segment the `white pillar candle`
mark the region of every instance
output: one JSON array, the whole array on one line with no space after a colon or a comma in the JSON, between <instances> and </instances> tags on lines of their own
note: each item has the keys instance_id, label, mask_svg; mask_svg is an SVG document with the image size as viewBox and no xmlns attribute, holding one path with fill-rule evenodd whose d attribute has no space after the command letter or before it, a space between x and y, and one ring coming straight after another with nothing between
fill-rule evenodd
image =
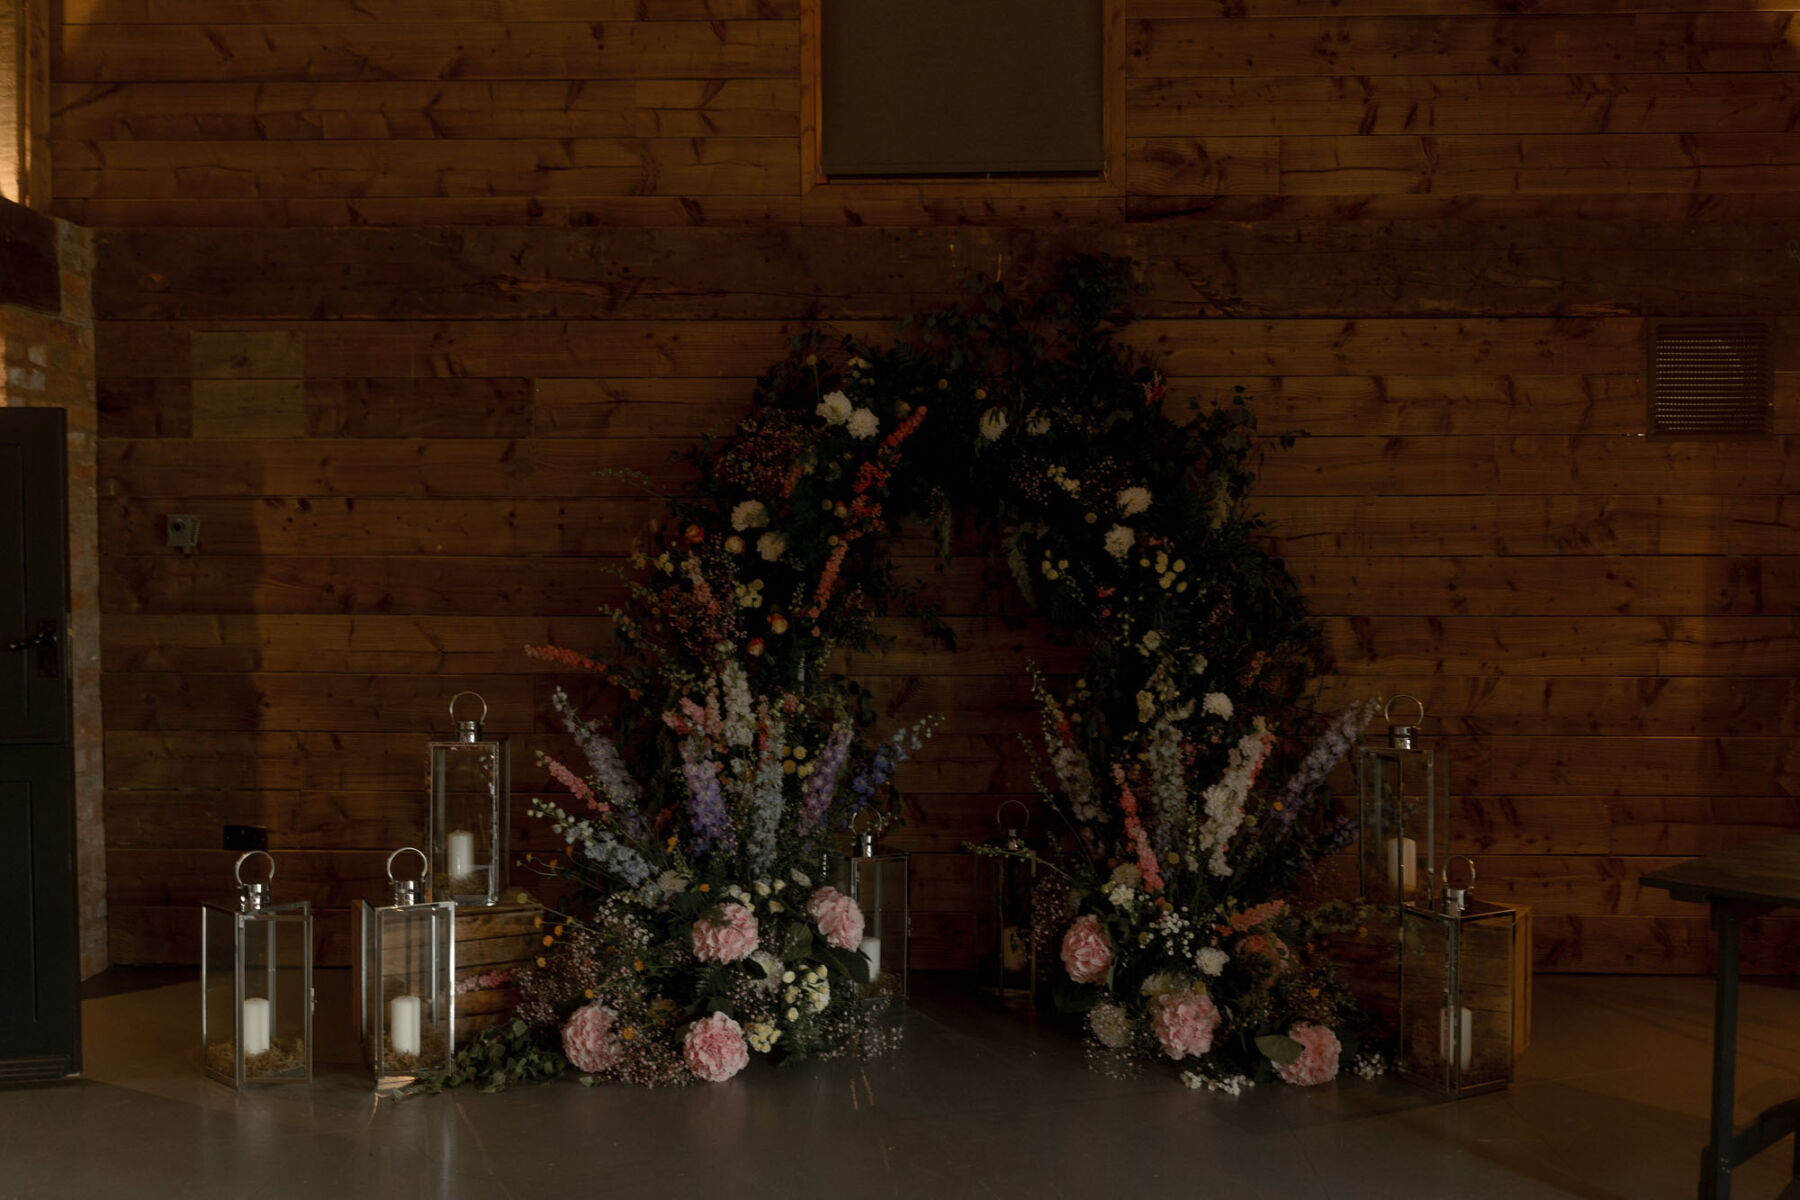
<instances>
[{"instance_id":1,"label":"white pillar candle","mask_svg":"<svg viewBox=\"0 0 1800 1200\"><path fill-rule=\"evenodd\" d=\"M453 830L448 833L446 841L447 875L454 880L465 879L475 874L474 853L474 834L466 830Z\"/></svg>"},{"instance_id":2,"label":"white pillar candle","mask_svg":"<svg viewBox=\"0 0 1800 1200\"><path fill-rule=\"evenodd\" d=\"M1411 894L1417 887L1417 842L1411 838L1390 838L1385 841L1388 881L1391 888L1402 894Z\"/></svg>"},{"instance_id":3,"label":"white pillar candle","mask_svg":"<svg viewBox=\"0 0 1800 1200\"><path fill-rule=\"evenodd\" d=\"M1470 1008L1459 1006L1456 1030L1458 1041L1456 1052L1459 1071L1465 1072L1470 1069L1472 1058L1472 1013ZM1451 1042L1452 1028L1449 1009L1447 1008L1440 1013L1440 1056L1447 1060L1452 1056Z\"/></svg>"},{"instance_id":4,"label":"white pillar candle","mask_svg":"<svg viewBox=\"0 0 1800 1200\"><path fill-rule=\"evenodd\" d=\"M411 995L401 995L390 1000L389 1027L389 1048L396 1054L417 1056L420 1052L421 1042L421 999Z\"/></svg>"},{"instance_id":5,"label":"white pillar candle","mask_svg":"<svg viewBox=\"0 0 1800 1200\"><path fill-rule=\"evenodd\" d=\"M249 998L243 1001L241 1015L243 1052L246 1057L267 1052L271 1045L271 1025L270 1002L264 998Z\"/></svg>"},{"instance_id":6,"label":"white pillar candle","mask_svg":"<svg viewBox=\"0 0 1800 1200\"><path fill-rule=\"evenodd\" d=\"M861 942L859 947L862 953L868 958L870 966L869 974L871 983L878 979L881 971L881 943L879 938L873 937L864 937Z\"/></svg>"}]
</instances>

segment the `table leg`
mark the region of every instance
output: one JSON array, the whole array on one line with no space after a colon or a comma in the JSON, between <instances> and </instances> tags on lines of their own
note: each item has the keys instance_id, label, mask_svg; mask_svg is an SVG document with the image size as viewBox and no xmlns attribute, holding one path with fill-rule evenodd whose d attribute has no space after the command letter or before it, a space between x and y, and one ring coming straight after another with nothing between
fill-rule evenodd
<instances>
[{"instance_id":1,"label":"table leg","mask_svg":"<svg viewBox=\"0 0 1800 1200\"><path fill-rule=\"evenodd\" d=\"M1729 1200L1731 1191L1732 1149L1734 1131L1735 1069L1737 1031L1740 913L1733 904L1715 901L1710 908L1717 941L1717 975L1714 1026L1714 1052L1711 1100L1711 1143L1703 1153L1699 1200Z\"/></svg>"}]
</instances>

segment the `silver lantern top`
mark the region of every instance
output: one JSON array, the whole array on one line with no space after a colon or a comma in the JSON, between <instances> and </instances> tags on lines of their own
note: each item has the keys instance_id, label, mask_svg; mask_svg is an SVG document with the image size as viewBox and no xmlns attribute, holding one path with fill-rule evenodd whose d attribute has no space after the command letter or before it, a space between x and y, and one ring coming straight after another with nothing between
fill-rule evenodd
<instances>
[{"instance_id":1,"label":"silver lantern top","mask_svg":"<svg viewBox=\"0 0 1800 1200\"><path fill-rule=\"evenodd\" d=\"M413 846L398 848L390 854L386 863L386 873L389 881L392 907L408 907L422 902L421 888L430 871L430 861L424 852ZM408 853L417 855L421 863L421 874L416 878L397 878L394 872L394 863L399 856Z\"/></svg>"},{"instance_id":2,"label":"silver lantern top","mask_svg":"<svg viewBox=\"0 0 1800 1200\"><path fill-rule=\"evenodd\" d=\"M1425 716L1425 710L1422 701L1412 695L1397 695L1388 701L1383 711L1383 718L1387 721L1390 744L1394 749L1414 749L1414 737ZM1410 701L1417 706L1418 714L1415 725L1396 724L1392 716L1393 705L1403 700Z\"/></svg>"},{"instance_id":3,"label":"silver lantern top","mask_svg":"<svg viewBox=\"0 0 1800 1200\"><path fill-rule=\"evenodd\" d=\"M238 907L241 912L257 912L266 909L270 902L270 886L275 870L273 859L266 851L254 850L242 854L234 863L234 877L238 885ZM242 874L244 866L248 860L259 856L268 862L268 873L261 881L246 881Z\"/></svg>"},{"instance_id":4,"label":"silver lantern top","mask_svg":"<svg viewBox=\"0 0 1800 1200\"><path fill-rule=\"evenodd\" d=\"M463 691L453 697L448 708L460 741L474 743L482 740L482 728L488 713L488 707L483 697L472 691ZM457 714L457 703L464 697L474 697L481 705L481 715L474 719L458 719Z\"/></svg>"}]
</instances>

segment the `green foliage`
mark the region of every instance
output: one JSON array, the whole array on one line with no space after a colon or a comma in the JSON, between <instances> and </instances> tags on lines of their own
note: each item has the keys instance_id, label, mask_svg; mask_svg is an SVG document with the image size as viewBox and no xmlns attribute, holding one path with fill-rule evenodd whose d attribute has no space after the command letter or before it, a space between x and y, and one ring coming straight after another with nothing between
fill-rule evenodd
<instances>
[{"instance_id":1,"label":"green foliage","mask_svg":"<svg viewBox=\"0 0 1800 1200\"><path fill-rule=\"evenodd\" d=\"M400 1094L407 1096L434 1094L450 1088L473 1085L484 1093L496 1092L516 1084L547 1081L559 1077L569 1064L559 1050L548 1046L544 1037L523 1020L515 1018L503 1025L478 1031L457 1050L447 1071L423 1075Z\"/></svg>"}]
</instances>

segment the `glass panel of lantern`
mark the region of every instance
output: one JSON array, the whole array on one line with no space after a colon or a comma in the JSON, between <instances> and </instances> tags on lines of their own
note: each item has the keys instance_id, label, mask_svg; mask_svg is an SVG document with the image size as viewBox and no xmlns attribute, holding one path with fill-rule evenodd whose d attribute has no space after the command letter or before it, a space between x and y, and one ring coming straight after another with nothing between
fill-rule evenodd
<instances>
[{"instance_id":1,"label":"glass panel of lantern","mask_svg":"<svg viewBox=\"0 0 1800 1200\"><path fill-rule=\"evenodd\" d=\"M312 1074L312 920L308 901L273 906L269 897L275 862L265 851L252 851L239 857L233 870L239 889L233 902L207 903L202 910L202 1063L208 1076L240 1089L248 1084L309 1082ZM268 877L255 883L242 878L246 862L256 856L268 861Z\"/></svg>"},{"instance_id":2,"label":"glass panel of lantern","mask_svg":"<svg viewBox=\"0 0 1800 1200\"><path fill-rule=\"evenodd\" d=\"M1030 810L1019 800L1006 800L996 811L995 820L1001 834L987 844L997 852L982 856L991 877L990 921L994 947L986 989L1004 1002L1032 1001L1039 983L1039 939L1035 935L1034 909L1038 869L1037 850L1024 834L1029 824ZM1008 820L1008 809L1017 809L1017 823Z\"/></svg>"},{"instance_id":3,"label":"glass panel of lantern","mask_svg":"<svg viewBox=\"0 0 1800 1200\"><path fill-rule=\"evenodd\" d=\"M1475 868L1466 858L1459 858L1446 865L1445 898L1435 907L1404 905L1401 912L1399 1072L1407 1078L1453 1098L1506 1088L1513 1072L1514 994L1513 951L1517 914L1512 908L1469 898Z\"/></svg>"},{"instance_id":4,"label":"glass panel of lantern","mask_svg":"<svg viewBox=\"0 0 1800 1200\"><path fill-rule=\"evenodd\" d=\"M488 712L486 702L475 692L462 692L452 699L449 709L457 730L456 740L430 742L431 811L428 838L431 846L432 900L451 900L464 905L496 905L506 881L508 828L510 817L510 745L507 739L484 738L482 726ZM456 718L456 705L464 697L472 697L481 703L481 717L472 720Z\"/></svg>"},{"instance_id":5,"label":"glass panel of lantern","mask_svg":"<svg viewBox=\"0 0 1800 1200\"><path fill-rule=\"evenodd\" d=\"M905 998L909 960L909 857L903 853L877 853L874 834L858 834L857 854L849 860L849 894L858 902L864 917L864 935L860 948L870 961L870 993L878 997Z\"/></svg>"},{"instance_id":6,"label":"glass panel of lantern","mask_svg":"<svg viewBox=\"0 0 1800 1200\"><path fill-rule=\"evenodd\" d=\"M1385 908L1411 902L1429 907L1435 904L1437 875L1448 858L1450 827L1447 796L1441 787L1435 746L1421 739L1416 725L1395 724L1390 714L1394 704L1405 699L1419 706L1419 721L1424 720L1424 705L1412 696L1399 696L1390 701L1383 713L1389 724L1385 745L1363 740L1358 744L1356 764L1359 810L1359 899Z\"/></svg>"},{"instance_id":7,"label":"glass panel of lantern","mask_svg":"<svg viewBox=\"0 0 1800 1200\"><path fill-rule=\"evenodd\" d=\"M423 876L430 866L422 851L409 846L393 852L386 863L392 903L379 907L356 901L359 947L352 993L357 997L358 1033L379 1088L403 1085L427 1072L448 1070L454 1050L454 960L456 905L451 901L421 902ZM394 861L403 854L419 856L421 879L396 879Z\"/></svg>"}]
</instances>

